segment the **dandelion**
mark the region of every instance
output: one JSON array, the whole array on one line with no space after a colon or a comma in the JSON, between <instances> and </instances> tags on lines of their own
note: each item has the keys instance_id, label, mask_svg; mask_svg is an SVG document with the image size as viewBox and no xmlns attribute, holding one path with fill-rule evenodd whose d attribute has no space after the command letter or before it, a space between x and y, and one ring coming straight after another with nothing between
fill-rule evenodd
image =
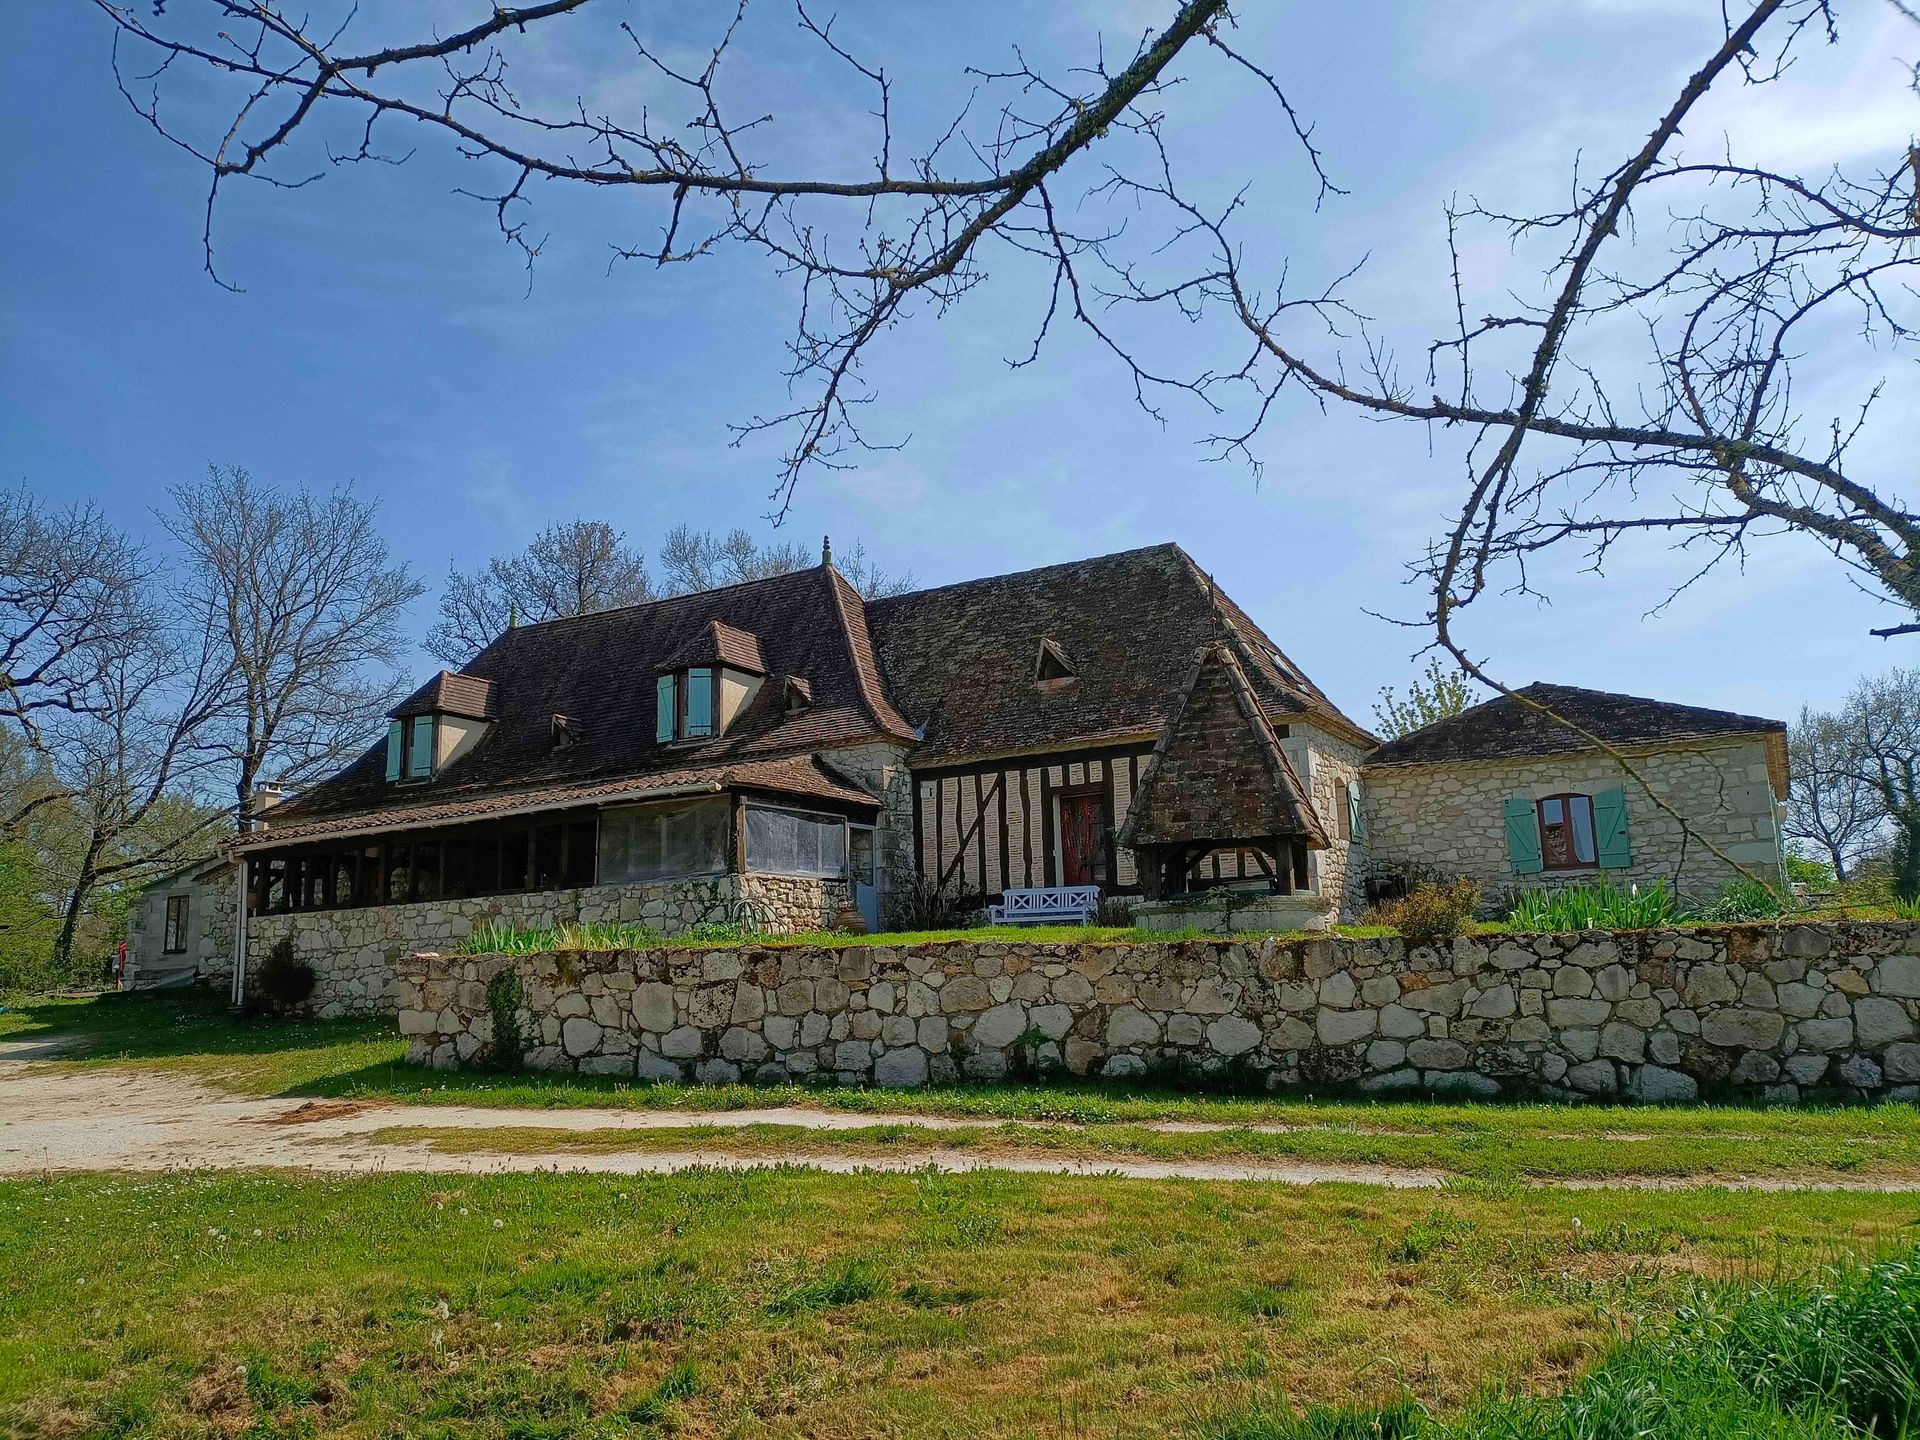
<instances>
[{"instance_id":1,"label":"dandelion","mask_svg":"<svg viewBox=\"0 0 1920 1440\"><path fill-rule=\"evenodd\" d=\"M503 1221L497 1218L493 1220L493 1228L498 1229L503 1228Z\"/></svg>"}]
</instances>

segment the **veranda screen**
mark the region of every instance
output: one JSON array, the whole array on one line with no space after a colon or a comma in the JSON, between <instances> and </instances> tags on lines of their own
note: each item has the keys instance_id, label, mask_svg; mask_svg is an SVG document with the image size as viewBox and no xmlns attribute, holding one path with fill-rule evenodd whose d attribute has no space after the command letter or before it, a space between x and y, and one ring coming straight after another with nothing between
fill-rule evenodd
<instances>
[{"instance_id":1,"label":"veranda screen","mask_svg":"<svg viewBox=\"0 0 1920 1440\"><path fill-rule=\"evenodd\" d=\"M732 805L725 797L677 802L603 811L600 827L600 883L637 883L723 872L726 867L726 845Z\"/></svg>"},{"instance_id":2,"label":"veranda screen","mask_svg":"<svg viewBox=\"0 0 1920 1440\"><path fill-rule=\"evenodd\" d=\"M839 816L798 812L751 805L746 810L746 868L751 871L808 876L842 877L846 871L846 822Z\"/></svg>"}]
</instances>

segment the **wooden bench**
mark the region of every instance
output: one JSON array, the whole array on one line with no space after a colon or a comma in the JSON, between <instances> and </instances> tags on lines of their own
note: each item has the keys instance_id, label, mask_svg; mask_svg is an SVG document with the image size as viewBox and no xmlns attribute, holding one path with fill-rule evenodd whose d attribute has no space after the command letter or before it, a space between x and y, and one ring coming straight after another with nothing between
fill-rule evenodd
<instances>
[{"instance_id":1,"label":"wooden bench","mask_svg":"<svg viewBox=\"0 0 1920 1440\"><path fill-rule=\"evenodd\" d=\"M1089 924L1101 903L1099 886L1070 886L1005 890L1000 904L990 906L988 912L989 923L995 925L1064 923Z\"/></svg>"}]
</instances>

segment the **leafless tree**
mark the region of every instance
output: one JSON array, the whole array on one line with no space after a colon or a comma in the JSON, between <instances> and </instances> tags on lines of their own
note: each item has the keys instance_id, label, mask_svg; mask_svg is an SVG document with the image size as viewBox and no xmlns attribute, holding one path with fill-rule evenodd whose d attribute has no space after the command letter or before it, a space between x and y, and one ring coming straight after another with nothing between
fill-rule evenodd
<instances>
[{"instance_id":1,"label":"leafless tree","mask_svg":"<svg viewBox=\"0 0 1920 1440\"><path fill-rule=\"evenodd\" d=\"M604 522L577 520L545 529L519 554L494 558L477 570L464 572L452 567L440 603L440 618L424 642L426 650L453 666L463 664L516 621L535 622L639 603L655 596L643 553L627 544L626 537Z\"/></svg>"},{"instance_id":2,"label":"leafless tree","mask_svg":"<svg viewBox=\"0 0 1920 1440\"><path fill-rule=\"evenodd\" d=\"M1895 834L1895 893L1905 900L1920 898L1920 667L1896 669L1878 677L1863 680L1850 695L1838 718L1850 749L1856 776L1877 793L1880 805Z\"/></svg>"},{"instance_id":3,"label":"leafless tree","mask_svg":"<svg viewBox=\"0 0 1920 1440\"><path fill-rule=\"evenodd\" d=\"M1530 592L1538 558L1569 550L1599 569L1627 539L1665 536L1683 551L1675 592L1771 535L1813 539L1899 612L1887 635L1920 629L1920 516L1900 490L1906 442L1883 431L1912 413L1911 397L1870 382L1849 400L1808 407L1795 383L1811 368L1842 374L1852 354L1887 355L1912 340L1920 248L1920 148L1893 134L1878 165L1780 171L1687 131L1712 92L1777 83L1803 48L1836 36L1838 0L1748 0L1720 11L1720 28L1638 145L1594 171L1570 153L1571 199L1544 213L1467 201L1448 208L1449 253L1436 255L1435 292L1449 294L1453 324L1418 344L1408 365L1365 312L1362 261L1301 286L1279 248L1243 234L1251 206L1188 192L1165 136L1178 78L1236 79L1268 97L1308 168L1314 204L1341 193L1274 65L1242 52L1226 0L1169 1L1170 19L1115 70L1101 60L1049 77L1016 56L1002 72L974 72L977 92L949 127L897 160L888 72L799 8L800 24L873 99L873 164L866 176L780 172L771 117L719 81L745 10L699 63L679 66L631 20L618 22L638 64L688 100L682 129L645 116L522 109L506 87L506 46L529 29L590 17L588 0L498 10L448 36L356 53L340 29L301 25L275 0L170 4L163 19L97 0L118 33L158 57L144 80L119 69L123 90L145 117L207 165L211 191L238 177L304 184L296 143L321 114L357 116L353 161L380 157L374 136L394 122L440 137L501 177L483 190L506 236L535 255L524 207L536 179L636 189L659 197L659 234L619 252L667 265L744 243L796 280L802 308L792 347L793 408L738 427L786 434L776 509L806 467L844 465L861 445L859 364L878 334L955 305L995 265L1025 259L1046 267L1051 293L1022 364L1036 361L1057 322L1078 324L1107 350L1139 403L1158 415L1181 403L1204 415L1216 456L1258 462L1263 432L1292 398L1424 426L1463 470L1454 517L1415 568L1429 595L1420 623L1472 676L1509 695L1460 632L1461 613L1487 594ZM162 119L158 87L186 61L232 86L232 109L199 141ZM1459 260L1461 234L1484 226L1509 239L1532 280L1476 295ZM1184 370L1157 351L1168 317L1182 321L1212 361Z\"/></svg>"},{"instance_id":4,"label":"leafless tree","mask_svg":"<svg viewBox=\"0 0 1920 1440\"><path fill-rule=\"evenodd\" d=\"M139 591L148 564L140 552L91 502L60 508L47 504L24 487L0 492L0 723L12 722L32 745L41 743L43 725L52 715L80 713L98 700L96 684L106 657L126 650L141 626ZM10 807L0 806L0 834L13 818Z\"/></svg>"},{"instance_id":5,"label":"leafless tree","mask_svg":"<svg viewBox=\"0 0 1920 1440\"><path fill-rule=\"evenodd\" d=\"M234 701L233 666L215 616L203 608L189 605L183 615L155 585L140 610L146 622L132 641L102 656L81 703L47 728L54 769L79 835L78 851L61 877L65 900L52 959L60 970L69 966L79 921L99 889L144 878L210 850L228 814L215 800L214 777L226 758L218 739L218 722Z\"/></svg>"},{"instance_id":6,"label":"leafless tree","mask_svg":"<svg viewBox=\"0 0 1920 1440\"><path fill-rule=\"evenodd\" d=\"M748 531L737 527L724 536L682 525L669 532L660 550L661 585L664 594L689 593L808 568L823 558L795 542L758 543ZM904 593L914 587L912 573L890 574L871 557L863 541L856 540L852 547L832 556L835 565L863 596L869 599Z\"/></svg>"},{"instance_id":7,"label":"leafless tree","mask_svg":"<svg viewBox=\"0 0 1920 1440\"><path fill-rule=\"evenodd\" d=\"M206 269L219 280L211 231L221 187L244 178L278 186L308 185L330 163L404 159L386 148L432 139L481 164L475 194L530 264L541 249L529 210L540 180L651 195L658 228L650 239L615 245L616 256L667 265L697 260L727 245L743 245L798 281L800 307L788 374L798 396L791 409L741 422L740 437L773 430L786 438L774 506L782 514L804 469L839 466L867 443L858 424L861 361L875 339L920 309L941 314L984 278L983 241L1029 249L1051 226L1052 186L1078 157L1110 136L1153 128L1165 70L1187 45L1227 18L1227 0L1169 0L1170 21L1113 69L1091 35L1080 68L1050 80L1018 58L1003 72L968 71L972 93L913 146L896 138L892 82L882 62L857 56L801 2L792 11L804 33L871 109L870 159L850 172L782 170L782 139L762 96L735 96L723 75L748 19L744 0L718 14L713 42L686 63L668 37L670 21L587 0L552 0L510 8L475 3L473 25L406 43L355 49L359 7L337 0L315 11L274 0L177 0L164 7L94 0L114 30L114 74L124 96L152 127L207 168ZM591 38L609 54L625 51L654 99L624 115L588 109L584 101L544 112L522 104L508 84L509 48L598 21ZM162 89L192 69L231 102L205 131L174 122ZM328 148L345 126L353 136L343 150Z\"/></svg>"},{"instance_id":8,"label":"leafless tree","mask_svg":"<svg viewBox=\"0 0 1920 1440\"><path fill-rule=\"evenodd\" d=\"M1812 851L1832 866L1837 880L1846 881L1863 858L1876 849L1886 834L1887 812L1878 787L1869 780L1858 740L1860 728L1841 715L1817 713L1804 706L1798 721L1789 731L1790 795L1782 834L1805 851Z\"/></svg>"},{"instance_id":9,"label":"leafless tree","mask_svg":"<svg viewBox=\"0 0 1920 1440\"><path fill-rule=\"evenodd\" d=\"M264 777L296 783L364 747L401 689L390 670L405 650L402 616L423 589L392 556L378 525L377 506L343 485L326 494L280 491L256 480L243 468L210 466L204 479L172 489L175 511L163 518L188 558L187 592L210 616L234 671L235 700L221 740L235 786L237 828L250 828L255 784Z\"/></svg>"}]
</instances>

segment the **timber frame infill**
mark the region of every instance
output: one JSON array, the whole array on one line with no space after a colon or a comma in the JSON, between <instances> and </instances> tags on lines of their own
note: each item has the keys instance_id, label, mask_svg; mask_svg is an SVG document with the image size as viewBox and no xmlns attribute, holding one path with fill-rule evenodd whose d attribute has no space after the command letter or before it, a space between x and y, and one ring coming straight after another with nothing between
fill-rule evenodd
<instances>
[{"instance_id":1,"label":"timber frame infill","mask_svg":"<svg viewBox=\"0 0 1920 1440\"><path fill-rule=\"evenodd\" d=\"M917 870L924 881L947 891L996 898L1009 888L1038 888L1063 884L1055 798L1063 793L1100 794L1108 893L1139 893L1130 853L1119 847L1115 838L1152 748L1152 740L1138 739L1117 744L1035 752L912 770L913 831Z\"/></svg>"}]
</instances>

